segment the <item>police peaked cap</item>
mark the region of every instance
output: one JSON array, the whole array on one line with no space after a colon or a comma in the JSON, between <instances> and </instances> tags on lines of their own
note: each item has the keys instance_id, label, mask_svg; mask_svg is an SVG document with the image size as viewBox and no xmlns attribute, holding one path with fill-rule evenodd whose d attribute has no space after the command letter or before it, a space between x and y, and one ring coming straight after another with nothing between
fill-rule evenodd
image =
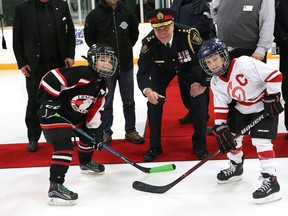
<instances>
[{"instance_id":1,"label":"police peaked cap","mask_svg":"<svg viewBox=\"0 0 288 216\"><path fill-rule=\"evenodd\" d=\"M175 13L175 11L169 8L160 8L150 11L146 16L146 17L149 21L154 29L155 28L156 28L165 26L170 25L173 21Z\"/></svg>"}]
</instances>

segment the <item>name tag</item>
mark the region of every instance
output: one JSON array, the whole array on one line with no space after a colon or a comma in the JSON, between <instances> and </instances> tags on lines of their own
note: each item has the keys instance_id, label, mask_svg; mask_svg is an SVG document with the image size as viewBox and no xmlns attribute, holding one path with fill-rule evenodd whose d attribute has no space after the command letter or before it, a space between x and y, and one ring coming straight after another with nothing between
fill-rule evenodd
<instances>
[{"instance_id":1,"label":"name tag","mask_svg":"<svg viewBox=\"0 0 288 216\"><path fill-rule=\"evenodd\" d=\"M165 63L164 60L155 60L155 63L158 64L164 64Z\"/></svg>"},{"instance_id":2,"label":"name tag","mask_svg":"<svg viewBox=\"0 0 288 216\"><path fill-rule=\"evenodd\" d=\"M243 11L252 11L253 9L253 5L244 5L243 7Z\"/></svg>"}]
</instances>

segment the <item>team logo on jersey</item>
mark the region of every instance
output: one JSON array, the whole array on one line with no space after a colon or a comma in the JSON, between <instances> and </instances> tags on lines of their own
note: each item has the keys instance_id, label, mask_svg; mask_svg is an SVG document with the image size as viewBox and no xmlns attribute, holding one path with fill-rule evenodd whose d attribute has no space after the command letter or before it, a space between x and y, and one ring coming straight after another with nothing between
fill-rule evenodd
<instances>
[{"instance_id":1,"label":"team logo on jersey","mask_svg":"<svg viewBox=\"0 0 288 216\"><path fill-rule=\"evenodd\" d=\"M77 112L84 114L88 112L95 99L93 96L87 95L76 95L71 101L71 107Z\"/></svg>"},{"instance_id":2,"label":"team logo on jersey","mask_svg":"<svg viewBox=\"0 0 288 216\"><path fill-rule=\"evenodd\" d=\"M128 25L128 23L124 21L120 23L122 24L119 25L119 27L123 29L127 29Z\"/></svg>"}]
</instances>

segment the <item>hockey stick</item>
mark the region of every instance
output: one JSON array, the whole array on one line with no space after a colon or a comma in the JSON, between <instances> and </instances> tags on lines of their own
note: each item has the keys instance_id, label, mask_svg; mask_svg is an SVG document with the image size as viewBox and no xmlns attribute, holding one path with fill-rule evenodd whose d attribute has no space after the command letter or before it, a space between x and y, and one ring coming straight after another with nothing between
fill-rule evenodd
<instances>
[{"instance_id":1,"label":"hockey stick","mask_svg":"<svg viewBox=\"0 0 288 216\"><path fill-rule=\"evenodd\" d=\"M186 172L181 176L172 182L166 185L162 186L158 186L147 184L143 182L138 181L134 181L132 187L137 190L145 192L155 193L162 194L169 190L196 170L204 164L210 159L217 155L220 151L219 149L208 155L202 160ZM240 136L241 135L243 135L257 124L267 117L268 115L267 113L263 113L256 118L247 125L241 129L239 133L237 133L234 137L234 139Z\"/></svg>"},{"instance_id":2,"label":"hockey stick","mask_svg":"<svg viewBox=\"0 0 288 216\"><path fill-rule=\"evenodd\" d=\"M111 148L107 145L103 143L102 144L103 148L104 148L113 154L119 157L126 162L140 170L144 172L145 173L152 173L159 172L172 171L176 169L176 166L173 164L169 164L161 166L159 166L151 168L143 167L130 160L118 152ZM64 117L58 114L55 114L55 117L59 117L66 121L67 122L72 126L72 129L76 131L90 140L94 142L95 141L93 137L92 137L83 130L75 125L70 121Z\"/></svg>"}]
</instances>

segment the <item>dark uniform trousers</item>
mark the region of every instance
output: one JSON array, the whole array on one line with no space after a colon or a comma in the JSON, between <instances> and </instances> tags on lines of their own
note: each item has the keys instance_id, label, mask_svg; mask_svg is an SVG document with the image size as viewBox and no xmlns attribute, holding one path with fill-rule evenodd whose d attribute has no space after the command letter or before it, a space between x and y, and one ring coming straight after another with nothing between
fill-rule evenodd
<instances>
[{"instance_id":1,"label":"dark uniform trousers","mask_svg":"<svg viewBox=\"0 0 288 216\"><path fill-rule=\"evenodd\" d=\"M190 96L190 102L187 108L189 111L192 118L194 129L194 133L192 136L193 150L196 151L202 150L206 150L206 132L208 111L209 95L209 88L207 88L204 93L194 98ZM150 148L158 148L161 144L161 132L162 120L163 108L164 102L159 102L156 106L148 102L148 118L150 130ZM166 89L171 81L175 76L177 74L169 73L171 74L166 73L164 77L160 71L151 74L153 75L152 84L152 89L162 95L166 95ZM179 75L185 84L186 83L185 87L187 92L190 92L190 86L194 81L186 81L186 78ZM194 65L194 71L199 69L200 65ZM181 128L179 132L181 135Z\"/></svg>"},{"instance_id":2,"label":"dark uniform trousers","mask_svg":"<svg viewBox=\"0 0 288 216\"><path fill-rule=\"evenodd\" d=\"M191 115L194 128L194 133L192 136L193 149L196 151L201 150L206 150L206 138L207 116L208 110L209 92L209 88L207 88L204 93L194 98L190 96L190 103L188 108ZM148 118L150 130L150 148L157 148L161 143L161 130L162 120L163 106L165 102L159 102L156 106L147 101L148 107ZM163 85L159 85L156 87L152 87L152 89L162 95L165 95L165 91L169 83L173 78L173 76L169 76L167 77L161 76ZM180 132L181 134L181 130L179 128ZM192 126L191 129L192 132Z\"/></svg>"}]
</instances>

